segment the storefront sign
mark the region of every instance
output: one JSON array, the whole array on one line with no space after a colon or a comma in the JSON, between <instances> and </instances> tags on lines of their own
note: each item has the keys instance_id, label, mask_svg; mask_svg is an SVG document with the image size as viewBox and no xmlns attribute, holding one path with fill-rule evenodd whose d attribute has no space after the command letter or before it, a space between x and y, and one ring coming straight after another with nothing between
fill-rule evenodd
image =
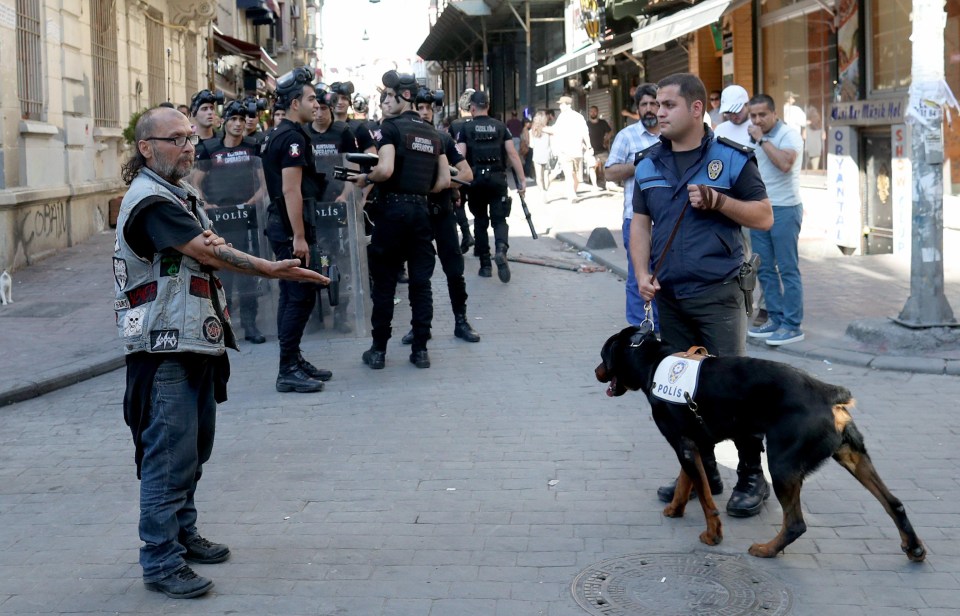
<instances>
[{"instance_id":1,"label":"storefront sign","mask_svg":"<svg viewBox=\"0 0 960 616\"><path fill-rule=\"evenodd\" d=\"M856 250L860 248L861 234L861 219L860 173L857 157L856 130L851 127L838 126L830 128L828 140L827 168L828 180L828 202L835 211L833 234L838 246Z\"/></svg>"},{"instance_id":2,"label":"storefront sign","mask_svg":"<svg viewBox=\"0 0 960 616\"><path fill-rule=\"evenodd\" d=\"M891 127L892 152L892 189L893 247L893 253L905 257L905 261L909 262L912 244L912 175L911 150L912 146L911 129L907 124L899 124Z\"/></svg>"},{"instance_id":3,"label":"storefront sign","mask_svg":"<svg viewBox=\"0 0 960 616\"><path fill-rule=\"evenodd\" d=\"M834 103L830 105L830 124L855 124L859 126L865 126L875 124L901 124L907 108L907 101L903 99L895 99L891 100L857 101L850 103Z\"/></svg>"},{"instance_id":4,"label":"storefront sign","mask_svg":"<svg viewBox=\"0 0 960 616\"><path fill-rule=\"evenodd\" d=\"M883 125L898 124L903 122L906 109L906 101L902 99L888 100L856 101L848 103L833 103L830 107L830 125Z\"/></svg>"}]
</instances>

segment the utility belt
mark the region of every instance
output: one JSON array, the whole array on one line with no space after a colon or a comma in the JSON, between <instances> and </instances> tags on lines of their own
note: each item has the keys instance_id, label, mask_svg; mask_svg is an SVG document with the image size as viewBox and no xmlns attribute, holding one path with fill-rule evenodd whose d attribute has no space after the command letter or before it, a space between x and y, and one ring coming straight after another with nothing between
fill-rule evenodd
<instances>
[{"instance_id":1,"label":"utility belt","mask_svg":"<svg viewBox=\"0 0 960 616\"><path fill-rule=\"evenodd\" d=\"M410 203L426 207L428 204L428 196L414 193L393 192L389 192L380 196L380 202L386 204L393 204Z\"/></svg>"}]
</instances>

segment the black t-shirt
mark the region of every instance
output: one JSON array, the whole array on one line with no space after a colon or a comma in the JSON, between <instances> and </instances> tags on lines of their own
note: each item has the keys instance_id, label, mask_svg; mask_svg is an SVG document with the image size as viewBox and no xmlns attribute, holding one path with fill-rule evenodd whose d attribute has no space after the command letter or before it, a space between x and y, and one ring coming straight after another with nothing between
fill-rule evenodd
<instances>
[{"instance_id":1,"label":"black t-shirt","mask_svg":"<svg viewBox=\"0 0 960 616\"><path fill-rule=\"evenodd\" d=\"M335 120L324 132L317 131L311 123L303 126L310 139L316 171L324 175L325 185L324 192L321 198L325 201L332 201L342 192L344 183L334 178L334 167L343 164L342 154L357 152L356 139L346 123Z\"/></svg>"},{"instance_id":2,"label":"black t-shirt","mask_svg":"<svg viewBox=\"0 0 960 616\"><path fill-rule=\"evenodd\" d=\"M173 248L186 244L202 233L203 229L197 219L180 206L165 200L157 200L147 199L134 207L124 226L124 236L131 249L139 256L151 261L156 253L170 254L177 251Z\"/></svg>"},{"instance_id":3,"label":"black t-shirt","mask_svg":"<svg viewBox=\"0 0 960 616\"><path fill-rule=\"evenodd\" d=\"M443 151L448 160L449 166L454 167L465 158L460 154L452 137L446 132L439 130L438 132L440 136ZM444 190L437 193L431 193L428 200L435 203L449 203L451 196L451 189L460 186L455 184L449 189Z\"/></svg>"},{"instance_id":4,"label":"black t-shirt","mask_svg":"<svg viewBox=\"0 0 960 616\"><path fill-rule=\"evenodd\" d=\"M373 137L372 132L379 128L376 122L358 119L348 121L348 124L356 140L356 148L358 152L365 152L371 147L376 148L376 144Z\"/></svg>"},{"instance_id":5,"label":"black t-shirt","mask_svg":"<svg viewBox=\"0 0 960 616\"><path fill-rule=\"evenodd\" d=\"M206 201L216 206L228 206L247 202L256 193L258 186L257 174L254 168L254 159L259 159L259 146L245 137L238 146L227 147L222 139L206 141L204 148L198 149L196 158L198 170L205 173L200 187Z\"/></svg>"},{"instance_id":6,"label":"black t-shirt","mask_svg":"<svg viewBox=\"0 0 960 616\"><path fill-rule=\"evenodd\" d=\"M268 192L271 200L276 200L283 196L282 169L292 167L306 167L311 165L312 156L308 149L309 145L307 136L297 124L285 118L276 129L268 136L262 155L264 171Z\"/></svg>"},{"instance_id":7,"label":"black t-shirt","mask_svg":"<svg viewBox=\"0 0 960 616\"><path fill-rule=\"evenodd\" d=\"M682 178L693 165L699 160L701 153L700 147L695 149L686 151L673 151L674 166L674 170L678 178Z\"/></svg>"},{"instance_id":8,"label":"black t-shirt","mask_svg":"<svg viewBox=\"0 0 960 616\"><path fill-rule=\"evenodd\" d=\"M607 133L611 132L612 129L605 119L598 119L598 122L588 121L587 124L591 146L595 153L607 152L607 148L604 144L604 138Z\"/></svg>"}]
</instances>

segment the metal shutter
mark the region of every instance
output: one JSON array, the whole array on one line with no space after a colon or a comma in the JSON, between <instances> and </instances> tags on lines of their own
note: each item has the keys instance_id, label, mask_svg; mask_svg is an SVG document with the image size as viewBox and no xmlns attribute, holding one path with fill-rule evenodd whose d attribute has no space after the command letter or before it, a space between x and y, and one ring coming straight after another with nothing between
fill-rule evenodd
<instances>
[{"instance_id":1,"label":"metal shutter","mask_svg":"<svg viewBox=\"0 0 960 616\"><path fill-rule=\"evenodd\" d=\"M675 41L668 42L664 51L649 52L645 54L645 64L647 81L654 83L674 73L689 72L689 53Z\"/></svg>"},{"instance_id":2,"label":"metal shutter","mask_svg":"<svg viewBox=\"0 0 960 616\"><path fill-rule=\"evenodd\" d=\"M589 92L587 96L587 108L583 110L585 117L589 118L589 106L597 106L599 111L600 117L606 120L611 126L615 125L612 119L612 95L609 89L604 88Z\"/></svg>"}]
</instances>

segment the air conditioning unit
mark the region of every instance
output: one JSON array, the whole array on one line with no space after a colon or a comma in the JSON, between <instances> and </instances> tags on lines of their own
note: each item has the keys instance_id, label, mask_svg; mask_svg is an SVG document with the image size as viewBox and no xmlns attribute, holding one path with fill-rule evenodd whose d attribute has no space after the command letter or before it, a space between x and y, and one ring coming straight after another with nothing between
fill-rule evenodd
<instances>
[{"instance_id":1,"label":"air conditioning unit","mask_svg":"<svg viewBox=\"0 0 960 616\"><path fill-rule=\"evenodd\" d=\"M277 50L276 39L272 38L267 38L264 43L263 47L264 51L271 56L275 54Z\"/></svg>"}]
</instances>

